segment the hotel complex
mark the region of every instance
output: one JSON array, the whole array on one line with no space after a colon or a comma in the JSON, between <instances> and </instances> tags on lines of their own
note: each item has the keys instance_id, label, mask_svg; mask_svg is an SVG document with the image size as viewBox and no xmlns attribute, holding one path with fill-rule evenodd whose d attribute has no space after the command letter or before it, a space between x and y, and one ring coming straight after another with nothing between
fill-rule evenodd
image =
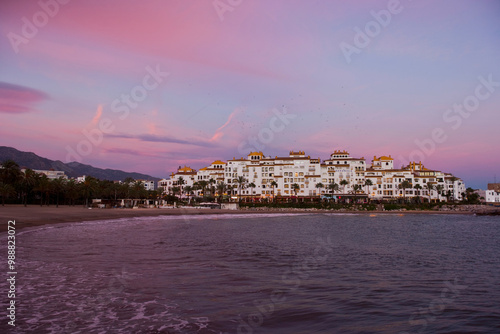
<instances>
[{"instance_id":1,"label":"hotel complex","mask_svg":"<svg viewBox=\"0 0 500 334\"><path fill-rule=\"evenodd\" d=\"M366 198L378 200L400 198L424 197L433 201L446 199L461 200L463 194L466 190L464 182L451 174L426 168L421 162L412 162L407 166L399 169L394 167L394 159L389 156L374 157L368 166L364 157L358 158L351 157L348 151L333 151L328 160L307 156L304 151L290 151L288 157L266 156L261 152L252 152L245 158L233 159L226 162L218 160L197 171L189 167L179 167L176 173L172 173L169 179L162 179L158 184L167 193L171 193L174 187L183 188L198 185L200 181L205 181L216 187L221 182L227 184L227 189L223 195L231 196L234 200L241 193L241 199L267 199L296 197L306 199L316 198L331 194L336 198ZM196 187L193 193L202 196L202 190ZM243 177L245 181L244 186L240 186L239 177Z\"/></svg>"}]
</instances>

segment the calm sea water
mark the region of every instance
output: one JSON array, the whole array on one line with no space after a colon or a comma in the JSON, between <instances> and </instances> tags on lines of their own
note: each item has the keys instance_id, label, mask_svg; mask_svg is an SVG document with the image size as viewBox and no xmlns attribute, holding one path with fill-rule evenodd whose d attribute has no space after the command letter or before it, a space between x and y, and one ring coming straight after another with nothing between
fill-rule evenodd
<instances>
[{"instance_id":1,"label":"calm sea water","mask_svg":"<svg viewBox=\"0 0 500 334\"><path fill-rule=\"evenodd\" d=\"M17 260L16 328L8 327L6 317L2 316L0 332L8 333L287 333L500 333L500 218L451 215L369 215L305 214L301 215L242 215L139 218L56 225L16 232ZM6 314L6 279L0 281L2 308ZM6 254L7 235L2 233L2 254Z\"/></svg>"}]
</instances>

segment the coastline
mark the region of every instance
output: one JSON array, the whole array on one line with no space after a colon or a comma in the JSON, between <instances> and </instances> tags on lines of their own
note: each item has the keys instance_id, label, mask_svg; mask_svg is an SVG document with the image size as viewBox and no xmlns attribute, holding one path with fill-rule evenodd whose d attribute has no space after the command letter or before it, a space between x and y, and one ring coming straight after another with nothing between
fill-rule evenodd
<instances>
[{"instance_id":1,"label":"coastline","mask_svg":"<svg viewBox=\"0 0 500 334\"><path fill-rule=\"evenodd\" d=\"M250 210L246 209L238 210L210 209L190 209L182 208L170 209L150 208L128 209L115 208L111 209L90 209L79 206L59 206L41 207L38 205L30 205L26 207L19 205L7 205L5 206L0 206L0 232L7 232L7 222L10 220L16 220L16 230L44 225L62 223L102 220L115 219L131 217L151 217L167 215L176 215L180 216L185 215L230 214L268 214L297 213L320 214L331 213L346 214L395 214L399 215L412 214L456 214L475 215L473 211L458 210L440 211L406 210L408 211L359 211L337 210L287 209L268 209Z\"/></svg>"}]
</instances>

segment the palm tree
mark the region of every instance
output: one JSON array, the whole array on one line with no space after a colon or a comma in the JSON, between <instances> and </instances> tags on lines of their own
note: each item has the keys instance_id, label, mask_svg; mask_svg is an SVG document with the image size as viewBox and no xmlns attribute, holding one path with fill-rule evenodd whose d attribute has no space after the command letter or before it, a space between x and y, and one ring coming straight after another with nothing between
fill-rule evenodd
<instances>
[{"instance_id":1,"label":"palm tree","mask_svg":"<svg viewBox=\"0 0 500 334\"><path fill-rule=\"evenodd\" d=\"M357 191L358 192L362 190L362 186L358 184L356 184L353 186L354 202L356 202Z\"/></svg>"},{"instance_id":2,"label":"palm tree","mask_svg":"<svg viewBox=\"0 0 500 334\"><path fill-rule=\"evenodd\" d=\"M405 180L399 184L399 189L402 189L403 191L404 202L406 203L406 189L411 188L412 186L412 184L407 180Z\"/></svg>"},{"instance_id":3,"label":"palm tree","mask_svg":"<svg viewBox=\"0 0 500 334\"><path fill-rule=\"evenodd\" d=\"M177 179L177 185L179 186L180 198L182 198L183 187L182 186L186 183L183 177L182 176Z\"/></svg>"},{"instance_id":4,"label":"palm tree","mask_svg":"<svg viewBox=\"0 0 500 334\"><path fill-rule=\"evenodd\" d=\"M349 183L350 182L345 179L344 179L340 181L340 184L343 188L343 192L345 195L345 185L346 187Z\"/></svg>"},{"instance_id":5,"label":"palm tree","mask_svg":"<svg viewBox=\"0 0 500 334\"><path fill-rule=\"evenodd\" d=\"M450 198L454 197L453 196L452 192L450 191L452 190L448 190L446 194L447 200L449 202L450 202Z\"/></svg>"},{"instance_id":6,"label":"palm tree","mask_svg":"<svg viewBox=\"0 0 500 334\"><path fill-rule=\"evenodd\" d=\"M65 185L65 192L66 196L70 199L70 205L74 205L74 202L75 200L78 196L78 188L75 180L74 179L70 179Z\"/></svg>"},{"instance_id":7,"label":"palm tree","mask_svg":"<svg viewBox=\"0 0 500 334\"><path fill-rule=\"evenodd\" d=\"M236 180L236 181L238 185L239 199L239 203L241 203L241 193L242 189L244 189L247 182L247 181L243 176L239 176Z\"/></svg>"},{"instance_id":8,"label":"palm tree","mask_svg":"<svg viewBox=\"0 0 500 334\"><path fill-rule=\"evenodd\" d=\"M58 207L59 203L59 196L64 189L65 184L65 180L61 177L51 181L51 187L53 191L56 195L56 207Z\"/></svg>"},{"instance_id":9,"label":"palm tree","mask_svg":"<svg viewBox=\"0 0 500 334\"><path fill-rule=\"evenodd\" d=\"M253 203L253 198L254 188L256 187L255 183L251 182L253 183L250 183L246 186L252 189L251 192L252 197L252 201Z\"/></svg>"},{"instance_id":10,"label":"palm tree","mask_svg":"<svg viewBox=\"0 0 500 334\"><path fill-rule=\"evenodd\" d=\"M180 192L180 187L176 186L175 186L171 188L171 191L174 197L176 196L176 194Z\"/></svg>"},{"instance_id":11,"label":"palm tree","mask_svg":"<svg viewBox=\"0 0 500 334\"><path fill-rule=\"evenodd\" d=\"M275 189L278 185L278 184L274 179L270 184L271 188L272 186L273 198L273 202L275 202Z\"/></svg>"},{"instance_id":12,"label":"palm tree","mask_svg":"<svg viewBox=\"0 0 500 334\"><path fill-rule=\"evenodd\" d=\"M9 159L9 160L4 161L1 165L3 166L0 170L0 181L1 181L14 187L16 183L20 182L22 172L21 171L19 165L14 161Z\"/></svg>"},{"instance_id":13,"label":"palm tree","mask_svg":"<svg viewBox=\"0 0 500 334\"><path fill-rule=\"evenodd\" d=\"M328 189L330 189L332 197L333 197L334 193L338 191L339 189L339 185L337 184L333 181L328 185Z\"/></svg>"},{"instance_id":14,"label":"palm tree","mask_svg":"<svg viewBox=\"0 0 500 334\"><path fill-rule=\"evenodd\" d=\"M297 194L300 189L300 187L297 183L293 183L291 186L292 191L294 192L296 197L297 197ZM296 202L298 199L299 198L296 198Z\"/></svg>"},{"instance_id":15,"label":"palm tree","mask_svg":"<svg viewBox=\"0 0 500 334\"><path fill-rule=\"evenodd\" d=\"M420 184L416 184L414 187L414 189L416 189L418 193L418 203L421 203L420 198L420 194L422 193L420 193L423 188L422 187Z\"/></svg>"},{"instance_id":16,"label":"palm tree","mask_svg":"<svg viewBox=\"0 0 500 334\"><path fill-rule=\"evenodd\" d=\"M89 176L85 177L85 181L79 184L81 189L82 194L85 199L85 206L89 208L89 201L87 200L93 196L97 189L98 183L97 185L98 180L96 178Z\"/></svg>"},{"instance_id":17,"label":"palm tree","mask_svg":"<svg viewBox=\"0 0 500 334\"><path fill-rule=\"evenodd\" d=\"M221 182L217 185L217 189L219 197L219 202L222 203L223 197L224 192L227 190L227 184L223 182Z\"/></svg>"},{"instance_id":18,"label":"palm tree","mask_svg":"<svg viewBox=\"0 0 500 334\"><path fill-rule=\"evenodd\" d=\"M33 189L37 182L38 177L37 173L30 169L26 169L24 173L21 173L20 185L21 187L24 198L24 205L26 208L29 194L31 193ZM47 177L44 173L43 177L48 181Z\"/></svg>"},{"instance_id":19,"label":"palm tree","mask_svg":"<svg viewBox=\"0 0 500 334\"><path fill-rule=\"evenodd\" d=\"M160 204L160 200L163 200L165 191L166 189L166 187L160 186L156 189L157 193L157 198L159 206Z\"/></svg>"},{"instance_id":20,"label":"palm tree","mask_svg":"<svg viewBox=\"0 0 500 334\"><path fill-rule=\"evenodd\" d=\"M185 186L184 189L185 192L188 198L188 203L190 203L190 197L192 190L193 192L193 187L188 185L189 186Z\"/></svg>"},{"instance_id":21,"label":"palm tree","mask_svg":"<svg viewBox=\"0 0 500 334\"><path fill-rule=\"evenodd\" d=\"M208 182L210 189L211 197L214 197L215 195L215 186L213 186L217 183L215 179L211 178L210 178Z\"/></svg>"},{"instance_id":22,"label":"palm tree","mask_svg":"<svg viewBox=\"0 0 500 334\"><path fill-rule=\"evenodd\" d=\"M429 199L429 203L431 203L431 199L432 191L434 188L434 184L430 183L432 182L427 182L425 186L426 190L427 188Z\"/></svg>"},{"instance_id":23,"label":"palm tree","mask_svg":"<svg viewBox=\"0 0 500 334\"><path fill-rule=\"evenodd\" d=\"M374 184L373 183L371 179L366 179L364 185L366 187L368 187L368 189L365 189L366 193L369 199L369 192L370 194L369 187L370 187Z\"/></svg>"},{"instance_id":24,"label":"palm tree","mask_svg":"<svg viewBox=\"0 0 500 334\"><path fill-rule=\"evenodd\" d=\"M127 184L132 184L136 181L131 177L126 177L128 178L125 178L123 182Z\"/></svg>"},{"instance_id":25,"label":"palm tree","mask_svg":"<svg viewBox=\"0 0 500 334\"><path fill-rule=\"evenodd\" d=\"M318 182L315 186L318 190L319 196L321 199L321 189L324 188L324 184L320 182L319 184Z\"/></svg>"},{"instance_id":26,"label":"palm tree","mask_svg":"<svg viewBox=\"0 0 500 334\"><path fill-rule=\"evenodd\" d=\"M0 195L2 198L2 206L6 205L5 204L5 199L10 197L11 195L15 194L15 189L12 185L2 182L0 182Z\"/></svg>"},{"instance_id":27,"label":"palm tree","mask_svg":"<svg viewBox=\"0 0 500 334\"><path fill-rule=\"evenodd\" d=\"M438 185L436 185L435 189L436 189L438 197L439 201L440 199L441 194L442 196L442 191L444 190L444 186L440 184Z\"/></svg>"},{"instance_id":28,"label":"palm tree","mask_svg":"<svg viewBox=\"0 0 500 334\"><path fill-rule=\"evenodd\" d=\"M206 197L206 195L205 190L208 185L208 182L205 180L201 180L197 182L199 187L201 188L203 195L203 199L207 198Z\"/></svg>"}]
</instances>

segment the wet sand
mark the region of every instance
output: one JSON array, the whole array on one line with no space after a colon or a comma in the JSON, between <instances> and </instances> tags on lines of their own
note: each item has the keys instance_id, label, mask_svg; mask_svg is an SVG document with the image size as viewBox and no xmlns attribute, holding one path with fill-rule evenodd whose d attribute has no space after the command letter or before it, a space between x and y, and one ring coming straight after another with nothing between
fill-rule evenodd
<instances>
[{"instance_id":1,"label":"wet sand","mask_svg":"<svg viewBox=\"0 0 500 334\"><path fill-rule=\"evenodd\" d=\"M58 223L90 221L110 219L115 219L127 217L136 217L170 215L195 215L218 214L253 214L306 213L344 213L367 214L472 214L474 212L464 211L345 211L323 210L299 209L269 209L247 210L195 209L187 209L181 208L171 209L147 208L131 209L90 209L79 206L59 206L41 207L38 205L30 205L26 207L19 205L8 205L4 206L0 206L0 232L7 231L7 222L10 220L16 220L16 230L24 228Z\"/></svg>"}]
</instances>

